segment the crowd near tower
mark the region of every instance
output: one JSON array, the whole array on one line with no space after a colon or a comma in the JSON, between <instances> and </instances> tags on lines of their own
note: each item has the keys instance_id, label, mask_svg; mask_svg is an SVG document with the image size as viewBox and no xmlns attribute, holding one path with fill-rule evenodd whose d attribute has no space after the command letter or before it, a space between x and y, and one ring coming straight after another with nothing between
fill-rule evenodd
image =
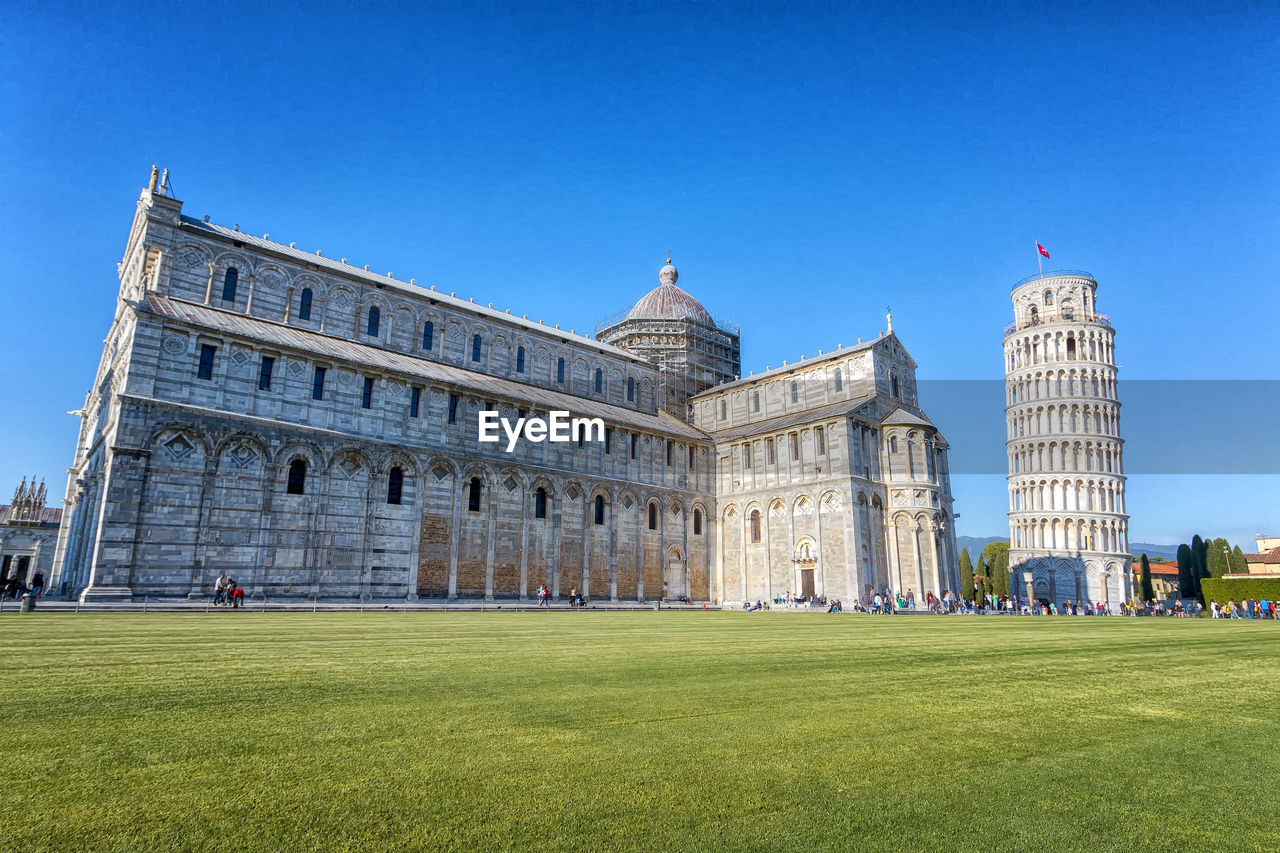
<instances>
[{"instance_id":1,"label":"crowd near tower","mask_svg":"<svg viewBox=\"0 0 1280 853\"><path fill-rule=\"evenodd\" d=\"M1097 312L1097 282L1089 273L1060 270L1023 279L1011 291L1015 320L1005 328L1004 341L1010 535L1011 589L1022 595L1061 604L1068 600L1117 604L1132 594L1128 534L1113 329L1107 315Z\"/></svg>"}]
</instances>

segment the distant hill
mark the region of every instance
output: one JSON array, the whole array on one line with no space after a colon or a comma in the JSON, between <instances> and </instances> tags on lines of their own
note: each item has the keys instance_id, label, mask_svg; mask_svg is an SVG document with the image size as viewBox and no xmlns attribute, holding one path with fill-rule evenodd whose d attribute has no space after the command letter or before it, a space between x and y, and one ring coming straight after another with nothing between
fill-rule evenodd
<instances>
[{"instance_id":1,"label":"distant hill","mask_svg":"<svg viewBox=\"0 0 1280 853\"><path fill-rule=\"evenodd\" d=\"M1130 542L1130 553L1137 559L1141 554L1146 553L1149 559L1157 559L1171 561L1176 561L1177 545L1161 545L1149 543L1140 543Z\"/></svg>"},{"instance_id":2,"label":"distant hill","mask_svg":"<svg viewBox=\"0 0 1280 853\"><path fill-rule=\"evenodd\" d=\"M986 545L993 542L1004 542L1008 541L1008 535L1004 536L988 537L984 538L965 536L956 536L957 550L957 555L961 549L967 549L972 560L976 561Z\"/></svg>"},{"instance_id":3,"label":"distant hill","mask_svg":"<svg viewBox=\"0 0 1280 853\"><path fill-rule=\"evenodd\" d=\"M1168 561L1176 560L1177 545L1162 545L1150 543L1130 542L1130 550L1136 561L1141 554L1146 553L1149 559ZM976 560L978 556L986 545L992 542L1008 541L1007 536L985 537L956 536L957 552L962 549L968 549L971 559Z\"/></svg>"}]
</instances>

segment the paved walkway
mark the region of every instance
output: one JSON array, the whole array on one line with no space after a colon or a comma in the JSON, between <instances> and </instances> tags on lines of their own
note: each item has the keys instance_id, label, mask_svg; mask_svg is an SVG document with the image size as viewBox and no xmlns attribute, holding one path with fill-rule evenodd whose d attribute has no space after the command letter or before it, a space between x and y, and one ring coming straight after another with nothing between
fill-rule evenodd
<instances>
[{"instance_id":1,"label":"paved walkway","mask_svg":"<svg viewBox=\"0 0 1280 853\"><path fill-rule=\"evenodd\" d=\"M247 612L365 612L403 611L474 612L521 612L545 610L572 611L567 602L553 602L546 608L538 608L536 600L496 600L492 601L462 600L451 601L422 599L415 601L380 599L363 602L326 600L280 599L249 601L236 610ZM80 612L184 612L189 613L216 612L231 612L233 608L226 606L214 606L207 600L167 599L112 603L100 602L88 603L44 597L38 600L35 612L75 613ZM655 602L604 602L587 602L582 611L652 611L658 608ZM662 602L659 609L690 612L721 609L719 605L705 603L683 604ZM6 599L0 602L0 615L19 613L20 601Z\"/></svg>"}]
</instances>

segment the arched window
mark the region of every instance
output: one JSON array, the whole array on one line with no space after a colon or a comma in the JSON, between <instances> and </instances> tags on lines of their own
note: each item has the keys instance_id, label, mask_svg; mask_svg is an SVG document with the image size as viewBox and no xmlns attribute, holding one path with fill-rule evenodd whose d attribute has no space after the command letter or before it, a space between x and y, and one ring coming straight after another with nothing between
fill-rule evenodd
<instances>
[{"instance_id":1,"label":"arched window","mask_svg":"<svg viewBox=\"0 0 1280 853\"><path fill-rule=\"evenodd\" d=\"M234 267L229 267L226 271L224 277L224 282L222 294L222 300L225 302L234 302L236 298L236 294L238 278L238 270Z\"/></svg>"},{"instance_id":2,"label":"arched window","mask_svg":"<svg viewBox=\"0 0 1280 853\"><path fill-rule=\"evenodd\" d=\"M601 368L597 368L595 372L595 391L598 395L603 392L603 373Z\"/></svg>"},{"instance_id":3,"label":"arched window","mask_svg":"<svg viewBox=\"0 0 1280 853\"><path fill-rule=\"evenodd\" d=\"M290 462L287 483L287 494L301 495L305 493L306 467L306 462L301 459L295 459Z\"/></svg>"},{"instance_id":4,"label":"arched window","mask_svg":"<svg viewBox=\"0 0 1280 853\"><path fill-rule=\"evenodd\" d=\"M633 377L629 377L627 381L627 396L626 398L628 402L634 402L635 398L635 381Z\"/></svg>"},{"instance_id":5,"label":"arched window","mask_svg":"<svg viewBox=\"0 0 1280 853\"><path fill-rule=\"evenodd\" d=\"M720 405L720 419L723 420L727 419L727 402L722 398Z\"/></svg>"},{"instance_id":6,"label":"arched window","mask_svg":"<svg viewBox=\"0 0 1280 853\"><path fill-rule=\"evenodd\" d=\"M402 468L398 467L393 467L390 472L388 480L388 488L387 503L397 505L401 504L404 474Z\"/></svg>"},{"instance_id":7,"label":"arched window","mask_svg":"<svg viewBox=\"0 0 1280 853\"><path fill-rule=\"evenodd\" d=\"M650 503L648 507L648 529L653 530L657 530L657 503Z\"/></svg>"},{"instance_id":8,"label":"arched window","mask_svg":"<svg viewBox=\"0 0 1280 853\"><path fill-rule=\"evenodd\" d=\"M757 413L760 411L760 396L759 391L753 391L753 411Z\"/></svg>"},{"instance_id":9,"label":"arched window","mask_svg":"<svg viewBox=\"0 0 1280 853\"><path fill-rule=\"evenodd\" d=\"M693 516L693 531L694 535L702 535L702 510L695 508Z\"/></svg>"},{"instance_id":10,"label":"arched window","mask_svg":"<svg viewBox=\"0 0 1280 853\"><path fill-rule=\"evenodd\" d=\"M367 328L366 332L368 336L377 337L379 333L380 325L380 309L376 306L370 306L367 317Z\"/></svg>"},{"instance_id":11,"label":"arched window","mask_svg":"<svg viewBox=\"0 0 1280 853\"><path fill-rule=\"evenodd\" d=\"M750 516L750 535L752 544L761 542L761 515L759 510L753 510Z\"/></svg>"},{"instance_id":12,"label":"arched window","mask_svg":"<svg viewBox=\"0 0 1280 853\"><path fill-rule=\"evenodd\" d=\"M1038 325L1039 321L1038 310L1036 306L1031 306L1029 314L1030 318L1030 323L1033 325Z\"/></svg>"},{"instance_id":13,"label":"arched window","mask_svg":"<svg viewBox=\"0 0 1280 853\"><path fill-rule=\"evenodd\" d=\"M535 518L544 520L547 516L547 493L545 488L540 487L536 490L535 497Z\"/></svg>"},{"instance_id":14,"label":"arched window","mask_svg":"<svg viewBox=\"0 0 1280 853\"><path fill-rule=\"evenodd\" d=\"M891 453L896 454L899 450L897 436L891 436L889 443L889 449Z\"/></svg>"},{"instance_id":15,"label":"arched window","mask_svg":"<svg viewBox=\"0 0 1280 853\"><path fill-rule=\"evenodd\" d=\"M1067 339L1066 349L1067 360L1076 360L1076 340L1072 337Z\"/></svg>"},{"instance_id":16,"label":"arched window","mask_svg":"<svg viewBox=\"0 0 1280 853\"><path fill-rule=\"evenodd\" d=\"M471 361L478 363L481 359L481 354L482 342L479 334L473 335L472 344Z\"/></svg>"},{"instance_id":17,"label":"arched window","mask_svg":"<svg viewBox=\"0 0 1280 853\"><path fill-rule=\"evenodd\" d=\"M843 384L842 373L839 367L834 370L834 376L835 390L838 392L842 391Z\"/></svg>"},{"instance_id":18,"label":"arched window","mask_svg":"<svg viewBox=\"0 0 1280 853\"><path fill-rule=\"evenodd\" d=\"M516 373L524 373L525 369L525 350L523 346L517 347L516 360Z\"/></svg>"},{"instance_id":19,"label":"arched window","mask_svg":"<svg viewBox=\"0 0 1280 853\"><path fill-rule=\"evenodd\" d=\"M423 326L422 339L422 350L431 350L433 346L434 328L432 321L425 321Z\"/></svg>"},{"instance_id":20,"label":"arched window","mask_svg":"<svg viewBox=\"0 0 1280 853\"><path fill-rule=\"evenodd\" d=\"M313 296L313 292L311 288L305 288L301 291L298 317L300 320L307 321L311 319L311 315Z\"/></svg>"},{"instance_id":21,"label":"arched window","mask_svg":"<svg viewBox=\"0 0 1280 853\"><path fill-rule=\"evenodd\" d=\"M604 525L605 508L605 504L603 496L596 496L594 504L594 523L597 525Z\"/></svg>"},{"instance_id":22,"label":"arched window","mask_svg":"<svg viewBox=\"0 0 1280 853\"><path fill-rule=\"evenodd\" d=\"M891 375L891 395L895 398L899 398L900 392L899 381L897 377Z\"/></svg>"},{"instance_id":23,"label":"arched window","mask_svg":"<svg viewBox=\"0 0 1280 853\"><path fill-rule=\"evenodd\" d=\"M1052 290L1045 290L1043 297L1045 306L1054 306L1054 295Z\"/></svg>"},{"instance_id":24,"label":"arched window","mask_svg":"<svg viewBox=\"0 0 1280 853\"><path fill-rule=\"evenodd\" d=\"M565 363L563 358L559 358L557 361L557 383L563 384L565 380Z\"/></svg>"},{"instance_id":25,"label":"arched window","mask_svg":"<svg viewBox=\"0 0 1280 853\"><path fill-rule=\"evenodd\" d=\"M479 477L474 477L470 480L468 492L468 511L473 512L479 512L481 500L481 481Z\"/></svg>"},{"instance_id":26,"label":"arched window","mask_svg":"<svg viewBox=\"0 0 1280 853\"><path fill-rule=\"evenodd\" d=\"M798 402L798 382L792 381L790 385L791 398L791 402L794 404Z\"/></svg>"}]
</instances>

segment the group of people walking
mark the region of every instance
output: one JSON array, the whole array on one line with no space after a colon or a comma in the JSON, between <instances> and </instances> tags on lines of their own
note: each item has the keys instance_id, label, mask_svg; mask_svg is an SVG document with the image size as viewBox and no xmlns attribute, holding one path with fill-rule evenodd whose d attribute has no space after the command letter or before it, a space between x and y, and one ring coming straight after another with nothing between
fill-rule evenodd
<instances>
[{"instance_id":1,"label":"group of people walking","mask_svg":"<svg viewBox=\"0 0 1280 853\"><path fill-rule=\"evenodd\" d=\"M1220 605L1215 599L1210 601L1211 618L1248 619L1276 619L1276 602L1272 600L1248 598L1238 604L1234 599Z\"/></svg>"}]
</instances>

